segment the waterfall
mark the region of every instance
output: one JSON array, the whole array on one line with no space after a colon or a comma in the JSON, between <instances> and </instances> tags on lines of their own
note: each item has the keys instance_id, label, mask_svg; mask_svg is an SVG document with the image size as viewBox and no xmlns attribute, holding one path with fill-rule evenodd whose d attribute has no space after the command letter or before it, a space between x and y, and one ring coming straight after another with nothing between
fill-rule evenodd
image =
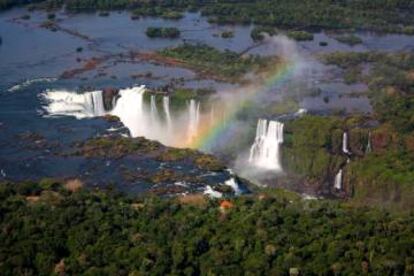
<instances>
[{"instance_id":1,"label":"waterfall","mask_svg":"<svg viewBox=\"0 0 414 276\"><path fill-rule=\"evenodd\" d=\"M334 188L338 190L341 190L342 188L342 183L343 173L343 169L340 169L338 173L337 173L335 177Z\"/></svg>"},{"instance_id":2,"label":"waterfall","mask_svg":"<svg viewBox=\"0 0 414 276\"><path fill-rule=\"evenodd\" d=\"M136 87L125 89L120 90L119 94L120 96L114 108L111 113L116 116L120 118L121 122L129 129L133 137L144 136L151 139L151 133L148 129L149 122L144 109L144 96L145 90L144 86L140 86Z\"/></svg>"},{"instance_id":3,"label":"waterfall","mask_svg":"<svg viewBox=\"0 0 414 276\"><path fill-rule=\"evenodd\" d=\"M196 102L193 98L190 102L189 107L189 115L188 132L187 136L190 143L197 137L198 128L199 124L200 110L200 102L196 103Z\"/></svg>"},{"instance_id":4,"label":"waterfall","mask_svg":"<svg viewBox=\"0 0 414 276\"><path fill-rule=\"evenodd\" d=\"M282 170L280 162L280 146L283 142L283 124L277 121L268 121L264 119L259 119L257 126L256 133L255 141L251 147L250 152L249 162L256 166L261 168L275 170L279 171Z\"/></svg>"},{"instance_id":5,"label":"waterfall","mask_svg":"<svg viewBox=\"0 0 414 276\"><path fill-rule=\"evenodd\" d=\"M144 100L145 90L144 86L131 87L133 88L120 89L115 97L109 100L113 101L113 107L111 111L105 111L105 93L101 91L86 92L82 94L68 91L47 91L41 94L45 100L43 108L46 112L46 116L66 115L78 118L93 117L110 114L118 117L125 127L129 129L129 132L132 137L142 136L148 139L156 140L168 146L183 147L189 147L198 134L201 116L200 103L194 100L190 101L188 107L179 112L170 113L170 99L167 95L163 97L162 112L157 104L157 99L155 95L151 95L149 103Z\"/></svg>"},{"instance_id":6,"label":"waterfall","mask_svg":"<svg viewBox=\"0 0 414 276\"><path fill-rule=\"evenodd\" d=\"M371 132L369 131L368 135L368 139L366 149L366 153L370 153L372 151L371 140Z\"/></svg>"},{"instance_id":7,"label":"waterfall","mask_svg":"<svg viewBox=\"0 0 414 276\"><path fill-rule=\"evenodd\" d=\"M301 108L296 112L295 111L294 116L298 116L299 117L304 115L308 112L307 109L303 108Z\"/></svg>"},{"instance_id":8,"label":"waterfall","mask_svg":"<svg viewBox=\"0 0 414 276\"><path fill-rule=\"evenodd\" d=\"M79 119L84 118L91 117L102 116L106 114L103 101L102 92L100 91L87 92L82 94L72 93L68 91L48 91L41 95L49 104L44 108L49 114L56 115L60 115L73 116Z\"/></svg>"},{"instance_id":9,"label":"waterfall","mask_svg":"<svg viewBox=\"0 0 414 276\"><path fill-rule=\"evenodd\" d=\"M171 130L172 122L170 113L170 109L169 98L168 96L164 96L163 99L163 108L165 115L167 123L168 130Z\"/></svg>"},{"instance_id":10,"label":"waterfall","mask_svg":"<svg viewBox=\"0 0 414 276\"><path fill-rule=\"evenodd\" d=\"M229 178L231 179L226 180L224 184L232 188L235 194L236 195L240 195L242 192L235 178L233 177Z\"/></svg>"},{"instance_id":11,"label":"waterfall","mask_svg":"<svg viewBox=\"0 0 414 276\"><path fill-rule=\"evenodd\" d=\"M348 154L350 154L350 151L348 149L348 136L347 132L344 132L343 134L342 145L342 149L343 153Z\"/></svg>"},{"instance_id":12,"label":"waterfall","mask_svg":"<svg viewBox=\"0 0 414 276\"><path fill-rule=\"evenodd\" d=\"M156 100L155 95L151 95L150 102L151 121L154 122L156 122L158 118L158 110L156 104Z\"/></svg>"},{"instance_id":13,"label":"waterfall","mask_svg":"<svg viewBox=\"0 0 414 276\"><path fill-rule=\"evenodd\" d=\"M106 113L105 111L103 99L101 91L95 91L91 93L91 97L88 98L92 101L90 112L95 115L98 116L102 116Z\"/></svg>"},{"instance_id":14,"label":"waterfall","mask_svg":"<svg viewBox=\"0 0 414 276\"><path fill-rule=\"evenodd\" d=\"M224 195L222 193L214 190L212 188L210 185L207 185L204 191L204 195L205 194L211 197L212 198L220 198Z\"/></svg>"}]
</instances>

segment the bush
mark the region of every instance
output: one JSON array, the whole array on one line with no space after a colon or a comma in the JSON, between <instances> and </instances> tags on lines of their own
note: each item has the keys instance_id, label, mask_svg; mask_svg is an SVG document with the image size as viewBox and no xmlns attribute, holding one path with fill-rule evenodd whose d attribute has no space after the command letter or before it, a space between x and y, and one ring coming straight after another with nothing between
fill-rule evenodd
<instances>
[{"instance_id":1,"label":"bush","mask_svg":"<svg viewBox=\"0 0 414 276\"><path fill-rule=\"evenodd\" d=\"M177 38L180 36L180 32L177 28L171 27L166 28L158 27L148 27L146 31L146 35L151 38Z\"/></svg>"},{"instance_id":2,"label":"bush","mask_svg":"<svg viewBox=\"0 0 414 276\"><path fill-rule=\"evenodd\" d=\"M221 35L222 38L233 38L234 36L234 32L232 31L224 31L226 32L222 32Z\"/></svg>"},{"instance_id":3,"label":"bush","mask_svg":"<svg viewBox=\"0 0 414 276\"><path fill-rule=\"evenodd\" d=\"M264 34L272 35L276 35L277 33L276 29L272 27L262 26L257 26L253 28L250 35L254 42L262 41L264 38Z\"/></svg>"},{"instance_id":4,"label":"bush","mask_svg":"<svg viewBox=\"0 0 414 276\"><path fill-rule=\"evenodd\" d=\"M351 34L347 35L344 35L335 37L336 40L342 43L344 43L353 46L359 44L361 44L363 42L361 38L355 35Z\"/></svg>"},{"instance_id":5,"label":"bush","mask_svg":"<svg viewBox=\"0 0 414 276\"><path fill-rule=\"evenodd\" d=\"M288 37L297 41L309 41L314 39L314 38L313 34L305 31L288 31L287 34Z\"/></svg>"}]
</instances>

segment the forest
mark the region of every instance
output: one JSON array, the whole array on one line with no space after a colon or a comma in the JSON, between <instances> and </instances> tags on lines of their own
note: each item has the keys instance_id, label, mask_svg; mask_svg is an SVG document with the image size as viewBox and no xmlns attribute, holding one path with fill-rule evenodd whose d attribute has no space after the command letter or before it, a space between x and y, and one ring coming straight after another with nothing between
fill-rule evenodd
<instances>
[{"instance_id":1,"label":"forest","mask_svg":"<svg viewBox=\"0 0 414 276\"><path fill-rule=\"evenodd\" d=\"M413 213L396 214L374 208L349 208L347 204L330 201L303 200L294 195L274 191L224 200L212 200L199 196L164 199L149 196L138 198L122 195L113 190L103 191L89 190L76 185L45 179L35 183L0 183L0 274L5 275L83 274L88 275L164 275L169 274L192 275L239 275L243 274L266 275L352 275L372 274L377 275L409 275L414 273L414 217Z\"/></svg>"}]
</instances>

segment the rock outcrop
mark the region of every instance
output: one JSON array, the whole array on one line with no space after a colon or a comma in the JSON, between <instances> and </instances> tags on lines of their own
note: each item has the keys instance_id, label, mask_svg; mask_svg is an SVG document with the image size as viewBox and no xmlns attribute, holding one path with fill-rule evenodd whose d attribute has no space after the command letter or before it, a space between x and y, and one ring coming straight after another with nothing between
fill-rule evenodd
<instances>
[{"instance_id":1,"label":"rock outcrop","mask_svg":"<svg viewBox=\"0 0 414 276\"><path fill-rule=\"evenodd\" d=\"M107 111L109 111L113 109L117 99L119 96L119 89L111 88L104 88L102 92L103 101L104 105L104 109Z\"/></svg>"}]
</instances>

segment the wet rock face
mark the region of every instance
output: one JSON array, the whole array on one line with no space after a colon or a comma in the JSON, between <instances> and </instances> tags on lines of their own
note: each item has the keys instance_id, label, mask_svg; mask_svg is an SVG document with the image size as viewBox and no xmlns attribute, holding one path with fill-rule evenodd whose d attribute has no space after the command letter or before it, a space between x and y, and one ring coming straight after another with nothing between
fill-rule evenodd
<instances>
[{"instance_id":1,"label":"wet rock face","mask_svg":"<svg viewBox=\"0 0 414 276\"><path fill-rule=\"evenodd\" d=\"M114 108L114 104L118 98L119 96L119 89L111 88L105 88L102 93L103 101L105 110L108 111L112 110Z\"/></svg>"},{"instance_id":2,"label":"wet rock face","mask_svg":"<svg viewBox=\"0 0 414 276\"><path fill-rule=\"evenodd\" d=\"M364 156L366 149L368 141L368 130L359 128L354 128L356 129L351 129L349 132L349 136L348 143L349 149L352 154L359 156Z\"/></svg>"},{"instance_id":3,"label":"wet rock face","mask_svg":"<svg viewBox=\"0 0 414 276\"><path fill-rule=\"evenodd\" d=\"M372 146L374 151L379 151L386 150L390 143L391 139L391 134L383 130L378 130L372 133Z\"/></svg>"}]
</instances>

